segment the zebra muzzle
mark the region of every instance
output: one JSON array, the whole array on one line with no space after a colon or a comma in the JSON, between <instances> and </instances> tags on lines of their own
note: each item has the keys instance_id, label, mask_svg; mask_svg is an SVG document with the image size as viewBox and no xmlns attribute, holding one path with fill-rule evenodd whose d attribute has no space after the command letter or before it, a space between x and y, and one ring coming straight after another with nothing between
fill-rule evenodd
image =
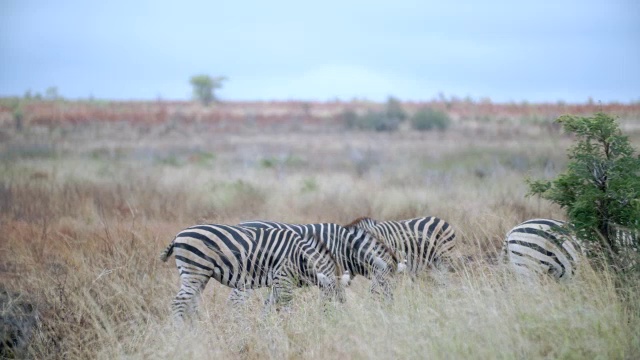
<instances>
[{"instance_id":1,"label":"zebra muzzle","mask_svg":"<svg viewBox=\"0 0 640 360\"><path fill-rule=\"evenodd\" d=\"M344 273L340 278L340 282L342 286L346 287L350 286L351 282L351 278L350 273L348 270L344 272Z\"/></svg>"},{"instance_id":2,"label":"zebra muzzle","mask_svg":"<svg viewBox=\"0 0 640 360\"><path fill-rule=\"evenodd\" d=\"M407 267L407 260L405 259L398 263L397 269L397 273L401 273L405 271Z\"/></svg>"}]
</instances>

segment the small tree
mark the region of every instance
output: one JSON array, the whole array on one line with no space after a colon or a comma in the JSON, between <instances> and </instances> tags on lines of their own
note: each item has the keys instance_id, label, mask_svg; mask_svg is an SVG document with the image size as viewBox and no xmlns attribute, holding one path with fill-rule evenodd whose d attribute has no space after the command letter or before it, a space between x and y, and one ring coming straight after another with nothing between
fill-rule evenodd
<instances>
[{"instance_id":1,"label":"small tree","mask_svg":"<svg viewBox=\"0 0 640 360\"><path fill-rule=\"evenodd\" d=\"M604 250L607 260L615 262L632 249L638 250L638 231L640 227L640 159L635 153L627 137L622 135L617 123L612 117L602 113L598 113L592 117L561 116L558 121L568 133L576 134L577 142L568 152L569 162L567 170L552 181L528 181L530 189L529 195L536 195L549 200L565 208L578 236L585 244L592 255ZM626 229L625 242L620 239L620 228Z\"/></svg>"},{"instance_id":2,"label":"small tree","mask_svg":"<svg viewBox=\"0 0 640 360\"><path fill-rule=\"evenodd\" d=\"M215 95L214 91L222 87L222 83L228 79L225 77L217 77L213 78L208 75L201 74L203 75L196 75L191 77L190 82L193 87L193 94L194 98L200 101L206 106L210 104L213 101L217 99Z\"/></svg>"}]
</instances>

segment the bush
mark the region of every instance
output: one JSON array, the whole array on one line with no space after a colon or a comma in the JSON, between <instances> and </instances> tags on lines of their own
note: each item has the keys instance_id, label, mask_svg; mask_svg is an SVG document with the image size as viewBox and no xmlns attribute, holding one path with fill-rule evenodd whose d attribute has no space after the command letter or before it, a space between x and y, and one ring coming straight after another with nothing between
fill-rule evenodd
<instances>
[{"instance_id":1,"label":"bush","mask_svg":"<svg viewBox=\"0 0 640 360\"><path fill-rule=\"evenodd\" d=\"M568 150L569 163L566 171L551 181L528 181L530 189L529 195L536 195L554 202L567 210L569 218L576 229L579 238L584 242L590 255L606 259L618 269L631 265L638 269L638 259L622 265L619 260L628 257L629 252L637 252L640 214L640 159L631 146L627 137L622 135L617 123L611 116L601 113L591 117L562 116L558 120L567 132L574 134L577 138L577 143Z\"/></svg>"},{"instance_id":2,"label":"bush","mask_svg":"<svg viewBox=\"0 0 640 360\"><path fill-rule=\"evenodd\" d=\"M390 118L383 112L374 112L370 111L361 118L361 128L366 130L385 131L394 131L398 128L400 121L395 118Z\"/></svg>"},{"instance_id":3,"label":"bush","mask_svg":"<svg viewBox=\"0 0 640 360\"><path fill-rule=\"evenodd\" d=\"M437 110L429 108L425 108L420 110L413 115L411 119L411 124L414 129L421 131L427 131L435 129L438 130L446 130L450 125L451 121L448 115L444 112Z\"/></svg>"},{"instance_id":4,"label":"bush","mask_svg":"<svg viewBox=\"0 0 640 360\"><path fill-rule=\"evenodd\" d=\"M397 122L401 122L403 121L408 117L402 106L401 102L395 98L390 96L387 101L385 108L385 114L388 119L394 120Z\"/></svg>"},{"instance_id":5,"label":"bush","mask_svg":"<svg viewBox=\"0 0 640 360\"><path fill-rule=\"evenodd\" d=\"M345 110L341 116L347 129L353 129L383 131L396 131L401 123L408 117L402 106L401 102L397 99L393 97L389 97L385 105L384 111L369 111L365 114L360 116L354 110Z\"/></svg>"},{"instance_id":6,"label":"bush","mask_svg":"<svg viewBox=\"0 0 640 360\"><path fill-rule=\"evenodd\" d=\"M347 128L350 129L357 129L359 125L358 123L359 119L359 118L358 114L354 111L350 109L346 109L348 110L343 111L341 115L342 120Z\"/></svg>"},{"instance_id":7,"label":"bush","mask_svg":"<svg viewBox=\"0 0 640 360\"><path fill-rule=\"evenodd\" d=\"M400 122L400 120L396 118L389 118L385 112L378 112L370 111L361 116L350 110L343 112L342 116L345 126L349 129L384 131L394 131L398 129Z\"/></svg>"}]
</instances>

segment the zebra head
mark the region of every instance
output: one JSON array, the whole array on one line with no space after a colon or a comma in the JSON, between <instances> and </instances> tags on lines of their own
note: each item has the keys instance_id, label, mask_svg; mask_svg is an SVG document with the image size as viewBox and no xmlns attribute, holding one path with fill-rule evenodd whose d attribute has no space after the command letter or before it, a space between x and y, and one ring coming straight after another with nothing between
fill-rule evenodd
<instances>
[{"instance_id":1,"label":"zebra head","mask_svg":"<svg viewBox=\"0 0 640 360\"><path fill-rule=\"evenodd\" d=\"M345 287L349 286L351 277L350 272L342 267L333 254L322 239L311 232L308 232L303 235L303 242L307 245L311 245L311 247L307 248L310 254L309 259L310 261L307 266L310 266L314 269L309 269L317 274L317 284L322 290L324 295L330 298L335 299L342 303L346 301ZM313 247L313 251L309 250Z\"/></svg>"},{"instance_id":2,"label":"zebra head","mask_svg":"<svg viewBox=\"0 0 640 360\"><path fill-rule=\"evenodd\" d=\"M397 272L397 273L401 273L405 271L407 267L407 260L406 258L404 259L398 263Z\"/></svg>"},{"instance_id":3,"label":"zebra head","mask_svg":"<svg viewBox=\"0 0 640 360\"><path fill-rule=\"evenodd\" d=\"M364 254L365 257L364 262L369 264L372 272L386 274L391 272L395 269L396 272L402 272L406 268L406 264L400 262L395 252L382 241L379 241L375 236L365 229L358 225L350 225L346 227L349 240L349 242L356 252ZM360 221L367 221L376 222L373 219L366 218Z\"/></svg>"}]
</instances>

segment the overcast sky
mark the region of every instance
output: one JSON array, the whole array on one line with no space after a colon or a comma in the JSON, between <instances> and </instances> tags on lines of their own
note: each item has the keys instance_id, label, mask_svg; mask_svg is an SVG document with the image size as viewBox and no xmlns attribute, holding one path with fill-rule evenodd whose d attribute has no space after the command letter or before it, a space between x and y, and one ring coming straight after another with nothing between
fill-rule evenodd
<instances>
[{"instance_id":1,"label":"overcast sky","mask_svg":"<svg viewBox=\"0 0 640 360\"><path fill-rule=\"evenodd\" d=\"M557 101L582 102L592 97L595 101L640 101L640 1L635 0L425 1L396 0L384 2L372 0L272 1L54 1L0 0L0 96L21 95L27 90L42 92L49 86L57 86L61 95L72 98L149 99L188 99L191 93L188 77L198 73L227 76L229 80L219 92L221 99L235 100L303 99L308 100L353 99L381 100L391 95L407 100L428 100L440 94L477 98L488 97L495 101Z\"/></svg>"}]
</instances>

